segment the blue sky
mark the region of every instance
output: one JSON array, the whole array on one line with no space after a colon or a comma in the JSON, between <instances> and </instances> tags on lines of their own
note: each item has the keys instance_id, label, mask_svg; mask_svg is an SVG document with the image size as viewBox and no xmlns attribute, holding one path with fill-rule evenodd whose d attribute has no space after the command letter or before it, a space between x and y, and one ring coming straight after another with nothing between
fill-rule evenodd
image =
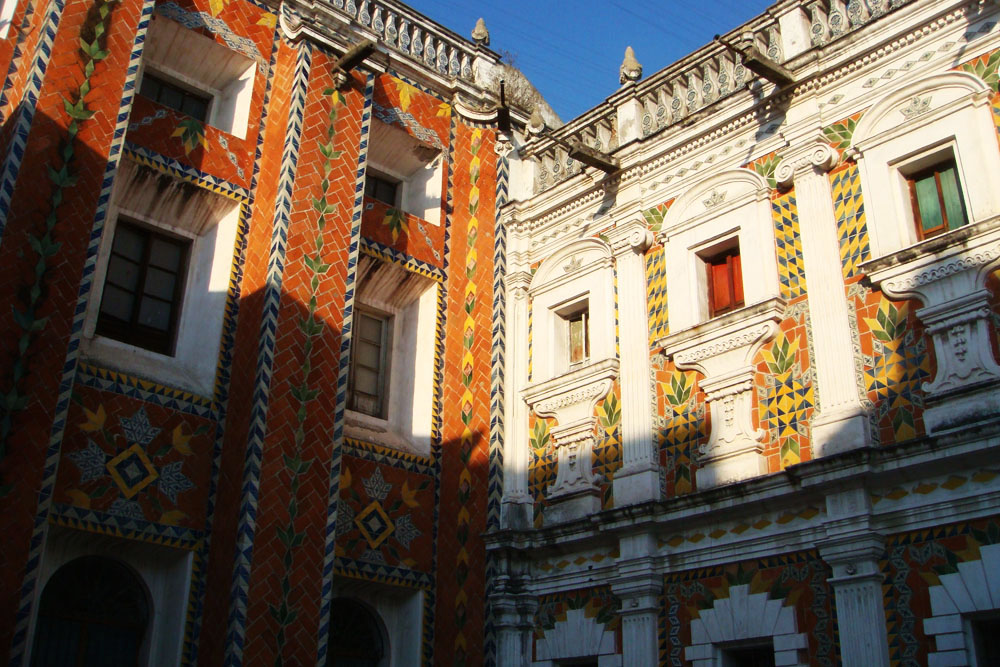
<instances>
[{"instance_id":1,"label":"blue sky","mask_svg":"<svg viewBox=\"0 0 1000 667\"><path fill-rule=\"evenodd\" d=\"M724 33L762 12L773 2L762 0L605 0L598 2L582 0L407 0L412 7L463 36L469 37L477 19L483 17L491 35L491 48L499 52L508 51L515 56L515 63L529 78L565 122L594 106L618 89L618 71L627 45L633 46L645 77L681 58L711 41L715 34Z\"/></svg>"}]
</instances>

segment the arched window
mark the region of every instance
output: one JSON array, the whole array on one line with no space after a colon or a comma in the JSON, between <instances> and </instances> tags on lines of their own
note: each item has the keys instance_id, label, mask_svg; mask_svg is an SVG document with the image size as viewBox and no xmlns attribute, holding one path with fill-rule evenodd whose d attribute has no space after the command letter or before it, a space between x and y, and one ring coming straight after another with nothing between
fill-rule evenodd
<instances>
[{"instance_id":1,"label":"arched window","mask_svg":"<svg viewBox=\"0 0 1000 667\"><path fill-rule=\"evenodd\" d=\"M85 556L71 561L55 572L43 590L37 622L32 658L33 667L62 667L66 665L85 667L138 665L143 642L151 615L150 603L143 583L129 567L113 559L97 556Z\"/></svg>"},{"instance_id":2,"label":"arched window","mask_svg":"<svg viewBox=\"0 0 1000 667\"><path fill-rule=\"evenodd\" d=\"M339 598L332 601L331 626L327 666L332 667L379 667L384 664L383 659L387 652L380 621L378 617L364 605L354 600L343 598Z\"/></svg>"}]
</instances>

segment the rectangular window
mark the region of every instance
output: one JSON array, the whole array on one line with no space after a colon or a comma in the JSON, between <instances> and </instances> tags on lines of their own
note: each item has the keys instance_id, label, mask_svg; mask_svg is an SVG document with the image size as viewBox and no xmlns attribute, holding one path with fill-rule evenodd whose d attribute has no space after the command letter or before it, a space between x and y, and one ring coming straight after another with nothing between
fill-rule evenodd
<instances>
[{"instance_id":1,"label":"rectangular window","mask_svg":"<svg viewBox=\"0 0 1000 667\"><path fill-rule=\"evenodd\" d=\"M739 248L735 247L704 259L707 270L708 296L710 318L735 310L744 306L744 296L741 263Z\"/></svg>"},{"instance_id":2,"label":"rectangular window","mask_svg":"<svg viewBox=\"0 0 1000 667\"><path fill-rule=\"evenodd\" d=\"M365 180L365 196L379 201L392 206L397 206L397 192L399 184L391 180L373 173L367 172Z\"/></svg>"},{"instance_id":3,"label":"rectangular window","mask_svg":"<svg viewBox=\"0 0 1000 667\"><path fill-rule=\"evenodd\" d=\"M389 318L364 311L357 312L355 333L351 348L351 368L348 392L350 409L375 417L384 418L385 389L387 385L389 336Z\"/></svg>"},{"instance_id":4,"label":"rectangular window","mask_svg":"<svg viewBox=\"0 0 1000 667\"><path fill-rule=\"evenodd\" d=\"M951 158L907 177L908 185L916 228L921 240L929 238L963 226L968 222L955 160Z\"/></svg>"},{"instance_id":5,"label":"rectangular window","mask_svg":"<svg viewBox=\"0 0 1000 667\"><path fill-rule=\"evenodd\" d=\"M172 356L174 345L190 242L174 237L119 219L112 246L96 328L97 334Z\"/></svg>"},{"instance_id":6,"label":"rectangular window","mask_svg":"<svg viewBox=\"0 0 1000 667\"><path fill-rule=\"evenodd\" d=\"M141 95L170 108L203 122L207 120L209 106L212 100L211 95L193 92L161 77L147 70L143 75L140 87Z\"/></svg>"}]
</instances>

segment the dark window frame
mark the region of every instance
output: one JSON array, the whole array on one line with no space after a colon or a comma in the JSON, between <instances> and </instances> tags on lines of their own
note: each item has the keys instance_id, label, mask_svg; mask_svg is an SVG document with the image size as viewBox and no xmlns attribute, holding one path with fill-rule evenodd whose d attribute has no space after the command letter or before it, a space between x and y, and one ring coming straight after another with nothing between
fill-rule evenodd
<instances>
[{"instance_id":1,"label":"dark window frame","mask_svg":"<svg viewBox=\"0 0 1000 667\"><path fill-rule=\"evenodd\" d=\"M212 104L214 97L211 93L195 89L157 71L145 70L140 83L139 94L153 101L204 123L208 123ZM180 96L180 103L176 104L164 99L165 92Z\"/></svg>"},{"instance_id":2,"label":"dark window frame","mask_svg":"<svg viewBox=\"0 0 1000 667\"><path fill-rule=\"evenodd\" d=\"M948 232L968 224L969 220L956 160L953 154L917 171L904 176L906 181L916 231L918 239L922 241ZM929 229L924 229L923 218L920 207L917 191L918 184L925 182L933 177L937 193L937 213L941 219L941 223ZM958 200L961 211L961 221L956 223L949 216L944 192L941 181L941 175L950 170L953 171Z\"/></svg>"},{"instance_id":3,"label":"dark window frame","mask_svg":"<svg viewBox=\"0 0 1000 667\"><path fill-rule=\"evenodd\" d=\"M702 258L706 268L707 294L709 317L713 318L745 307L745 299L742 272L742 264L739 246L736 245ZM726 303L719 303L723 296L719 292L716 279L721 276L726 288Z\"/></svg>"},{"instance_id":4,"label":"dark window frame","mask_svg":"<svg viewBox=\"0 0 1000 667\"><path fill-rule=\"evenodd\" d=\"M104 284L101 303L98 312L95 334L169 356L174 354L192 243L190 239L175 236L120 216L114 230L115 238L123 229L142 237L143 241L141 260L137 262L116 251L115 244L116 238L112 240L111 248L105 268ZM161 330L141 324L138 319L145 298L170 304L170 313L167 329ZM170 301L146 292L146 279L150 268L174 275L174 288ZM132 294L133 301L128 321L105 312L105 300L109 298L108 284L115 288ZM152 264L150 258L153 241L164 242L179 249L180 256L175 270ZM110 273L111 265L117 256L123 261L137 266L137 274L134 288L113 283Z\"/></svg>"},{"instance_id":5,"label":"dark window frame","mask_svg":"<svg viewBox=\"0 0 1000 667\"><path fill-rule=\"evenodd\" d=\"M361 327L355 324L350 351L350 367L348 385L348 406L351 410L380 419L385 419L387 411L387 396L389 383L392 340L392 315L365 308L358 308L356 312L357 318L368 317L381 323L379 342L379 366L374 368L360 363L356 352L360 343L376 344L374 340L364 340L361 335ZM359 367L374 373L377 377L376 395L358 391L356 377ZM369 409L361 399L372 400L377 409Z\"/></svg>"},{"instance_id":6,"label":"dark window frame","mask_svg":"<svg viewBox=\"0 0 1000 667\"><path fill-rule=\"evenodd\" d=\"M399 207L399 202L400 190L401 182L397 180L379 173L368 171L365 178L364 196L393 207ZM391 191L391 197L387 196Z\"/></svg>"}]
</instances>

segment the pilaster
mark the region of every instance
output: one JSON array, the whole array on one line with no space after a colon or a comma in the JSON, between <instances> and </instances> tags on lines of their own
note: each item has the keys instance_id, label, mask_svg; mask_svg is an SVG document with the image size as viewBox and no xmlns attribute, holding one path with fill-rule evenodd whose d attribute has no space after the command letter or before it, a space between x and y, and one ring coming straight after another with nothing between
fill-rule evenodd
<instances>
[{"instance_id":1,"label":"pilaster","mask_svg":"<svg viewBox=\"0 0 1000 667\"><path fill-rule=\"evenodd\" d=\"M811 133L797 138L774 173L778 183L786 188L794 185L799 218L813 346L811 361L817 377L819 404L812 426L813 456L818 457L867 446L871 441L869 421L859 393L853 361L854 357L840 256L832 194L827 172L838 163L839 156L822 135Z\"/></svg>"},{"instance_id":2,"label":"pilaster","mask_svg":"<svg viewBox=\"0 0 1000 667\"><path fill-rule=\"evenodd\" d=\"M507 275L505 283L507 292L507 325L508 339L517 343L508 347L506 361L506 379L512 389L506 393L509 397L505 404L505 422L508 426L507 447L504 458L504 494L502 504L502 519L504 527L513 529L530 527L532 500L528 491L528 473L530 458L528 435L528 408L519 390L527 384L528 346L528 292L531 276L527 271L516 271Z\"/></svg>"},{"instance_id":3,"label":"pilaster","mask_svg":"<svg viewBox=\"0 0 1000 667\"><path fill-rule=\"evenodd\" d=\"M614 479L614 496L617 507L660 498L659 470L652 436L652 420L649 383L650 371L648 340L648 311L646 298L645 265L644 254L654 238L643 221L634 220L617 225L608 235L615 256L618 288L618 313L620 353L621 421L623 464Z\"/></svg>"},{"instance_id":4,"label":"pilaster","mask_svg":"<svg viewBox=\"0 0 1000 667\"><path fill-rule=\"evenodd\" d=\"M888 667L889 660L885 610L882 589L883 580L878 563L884 551L884 537L870 528L871 508L868 493L864 486L829 494L826 499L828 520L826 526L827 538L817 544L821 556L832 568L833 576L828 580L835 592L842 664L846 667Z\"/></svg>"},{"instance_id":5,"label":"pilaster","mask_svg":"<svg viewBox=\"0 0 1000 667\"><path fill-rule=\"evenodd\" d=\"M658 618L662 588L662 577L655 574L654 557L656 550L656 540L650 533L623 537L620 544L620 555L615 579L612 583L612 590L622 601L620 613L622 628L622 665L658 665Z\"/></svg>"}]
</instances>

